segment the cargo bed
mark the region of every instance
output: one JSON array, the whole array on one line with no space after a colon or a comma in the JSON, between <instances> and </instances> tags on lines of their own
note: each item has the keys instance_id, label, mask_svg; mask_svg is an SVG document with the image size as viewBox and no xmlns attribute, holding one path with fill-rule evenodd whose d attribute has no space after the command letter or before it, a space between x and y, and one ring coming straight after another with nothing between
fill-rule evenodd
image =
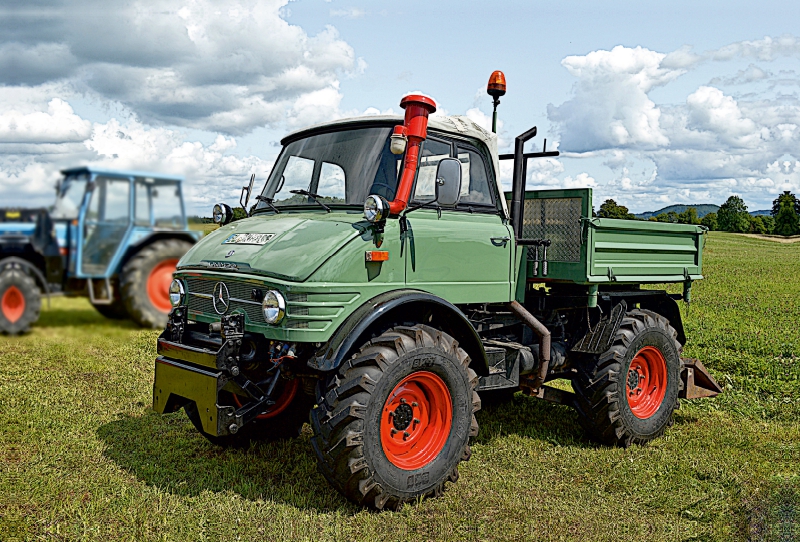
<instances>
[{"instance_id":1,"label":"cargo bed","mask_svg":"<svg viewBox=\"0 0 800 542\"><path fill-rule=\"evenodd\" d=\"M528 282L567 282L579 284L688 282L702 278L702 245L706 230L703 226L617 219L592 218L592 189L566 189L558 190L526 191L524 203L523 234L517 243L527 247L525 267Z\"/></svg>"}]
</instances>

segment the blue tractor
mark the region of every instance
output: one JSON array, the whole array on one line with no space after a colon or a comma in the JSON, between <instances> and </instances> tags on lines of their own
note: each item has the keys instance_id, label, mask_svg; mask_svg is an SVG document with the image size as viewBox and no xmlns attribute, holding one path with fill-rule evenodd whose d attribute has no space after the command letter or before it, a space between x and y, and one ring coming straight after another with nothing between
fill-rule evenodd
<instances>
[{"instance_id":1,"label":"blue tractor","mask_svg":"<svg viewBox=\"0 0 800 542\"><path fill-rule=\"evenodd\" d=\"M161 328L165 325L170 307L168 290L177 262L200 237L200 233L188 230L182 190L182 178L152 173L112 171L88 167L62 170L63 177L57 184L57 199L51 209L0 209L0 331L11 335L25 332L39 318L42 294L61 293L74 296L87 296L94 307L104 316L115 319L130 318L143 327Z\"/></svg>"}]
</instances>

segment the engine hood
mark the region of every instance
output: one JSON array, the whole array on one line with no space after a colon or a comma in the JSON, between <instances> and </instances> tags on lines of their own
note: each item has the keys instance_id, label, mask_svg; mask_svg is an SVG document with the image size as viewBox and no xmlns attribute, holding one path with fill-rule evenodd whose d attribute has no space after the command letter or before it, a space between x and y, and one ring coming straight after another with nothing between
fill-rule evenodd
<instances>
[{"instance_id":1,"label":"engine hood","mask_svg":"<svg viewBox=\"0 0 800 542\"><path fill-rule=\"evenodd\" d=\"M237 221L211 232L186 253L178 265L178 270L201 269L259 274L291 281L304 281L329 258L350 241L361 234L366 223L361 213L336 211L329 213L321 212L284 212L277 214L263 215Z\"/></svg>"}]
</instances>

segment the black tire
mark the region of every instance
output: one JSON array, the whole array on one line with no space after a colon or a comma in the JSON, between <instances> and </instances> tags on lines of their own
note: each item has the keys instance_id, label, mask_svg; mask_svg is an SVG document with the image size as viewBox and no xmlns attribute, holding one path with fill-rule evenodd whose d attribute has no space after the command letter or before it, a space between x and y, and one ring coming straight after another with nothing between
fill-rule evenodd
<instances>
[{"instance_id":1,"label":"black tire","mask_svg":"<svg viewBox=\"0 0 800 542\"><path fill-rule=\"evenodd\" d=\"M603 444L627 446L634 444L643 444L662 435L672 423L673 412L678 406L678 396L683 384L681 379L682 363L680 356L682 347L677 340L677 332L665 318L651 311L635 309L627 313L621 324L610 349L601 355L587 358L577 377L573 379L573 387L576 394L575 407L579 414L579 420L591 439ZM655 394L650 407L654 412L635 415L628 397L642 392L637 371L630 371L633 359L641 360L642 352L651 351L648 347L654 347L661 355L665 364L666 383L653 388L665 388L662 400ZM629 386L634 383L633 392Z\"/></svg>"},{"instance_id":2,"label":"black tire","mask_svg":"<svg viewBox=\"0 0 800 542\"><path fill-rule=\"evenodd\" d=\"M470 458L469 437L477 435L478 426L474 413L480 409L480 399L474 389L478 381L476 374L469 366L470 358L452 337L426 325L397 326L368 342L334 374L317 386L317 405L311 413L312 445L317 457L319 470L338 491L354 503L376 509L396 509L404 503L423 497L441 496L447 481L454 482L458 479L458 464ZM392 391L406 378L429 378L431 373L445 385L452 402L451 430L439 432L446 440L435 456L420 467L413 469L400 468L388 458L382 444L381 424L395 418L384 418L383 410Z\"/></svg>"},{"instance_id":3,"label":"black tire","mask_svg":"<svg viewBox=\"0 0 800 542\"><path fill-rule=\"evenodd\" d=\"M31 325L38 320L41 306L41 293L33 278L20 269L6 269L0 273L0 331L10 335L17 335L28 331Z\"/></svg>"},{"instance_id":4,"label":"black tire","mask_svg":"<svg viewBox=\"0 0 800 542\"><path fill-rule=\"evenodd\" d=\"M251 442L263 442L294 438L299 435L304 423L308 421L309 414L314 402L312 398L304 393L300 384L296 394L288 407L276 416L264 419L256 419L240 428L235 435L214 436L204 432L200 416L195 403L191 402L184 407L187 416L196 429L211 443L224 448L248 448ZM228 404L236 406L230 394L226 394L226 399L231 400ZM290 381L283 381L281 385L287 385ZM300 381L294 381L294 385L298 385Z\"/></svg>"},{"instance_id":5,"label":"black tire","mask_svg":"<svg viewBox=\"0 0 800 542\"><path fill-rule=\"evenodd\" d=\"M110 282L113 292L113 300L111 304L93 304L94 309L103 316L108 319L117 320L128 318L128 313L124 303L122 300L118 278L112 278Z\"/></svg>"},{"instance_id":6,"label":"black tire","mask_svg":"<svg viewBox=\"0 0 800 542\"><path fill-rule=\"evenodd\" d=\"M157 328L163 328L166 324L169 310L166 306L160 309L152 302L148 293L148 280L152 272L160 263L171 260L178 260L193 246L186 241L175 239L169 239L155 242L143 248L126 263L120 275L121 295L126 311L132 320L142 327Z\"/></svg>"}]
</instances>

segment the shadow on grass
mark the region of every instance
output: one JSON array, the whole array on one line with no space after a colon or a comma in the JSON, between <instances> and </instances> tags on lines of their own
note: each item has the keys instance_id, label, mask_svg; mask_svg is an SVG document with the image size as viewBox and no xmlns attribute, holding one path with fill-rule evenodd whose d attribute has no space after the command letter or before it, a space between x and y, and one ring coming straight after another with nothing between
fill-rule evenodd
<instances>
[{"instance_id":1,"label":"shadow on grass","mask_svg":"<svg viewBox=\"0 0 800 542\"><path fill-rule=\"evenodd\" d=\"M96 433L106 444L104 455L137 478L161 490L184 496L196 496L207 491L218 493L233 492L250 501L271 501L322 512L339 511L354 513L359 510L340 496L316 470L316 461L309 441L310 429L307 425L299 438L267 443L256 443L246 450L223 449L207 442L190 424L182 411L164 417L151 412L140 417L126 416L100 427Z\"/></svg>"},{"instance_id":2,"label":"shadow on grass","mask_svg":"<svg viewBox=\"0 0 800 542\"><path fill-rule=\"evenodd\" d=\"M588 448L597 446L589 441L579 424L576 412L568 406L551 403L524 395L520 391L508 400L497 403L485 404L476 416L480 427L479 435L472 441L479 444L489 444L493 439L513 434L546 441L559 446L573 446Z\"/></svg>"}]
</instances>

